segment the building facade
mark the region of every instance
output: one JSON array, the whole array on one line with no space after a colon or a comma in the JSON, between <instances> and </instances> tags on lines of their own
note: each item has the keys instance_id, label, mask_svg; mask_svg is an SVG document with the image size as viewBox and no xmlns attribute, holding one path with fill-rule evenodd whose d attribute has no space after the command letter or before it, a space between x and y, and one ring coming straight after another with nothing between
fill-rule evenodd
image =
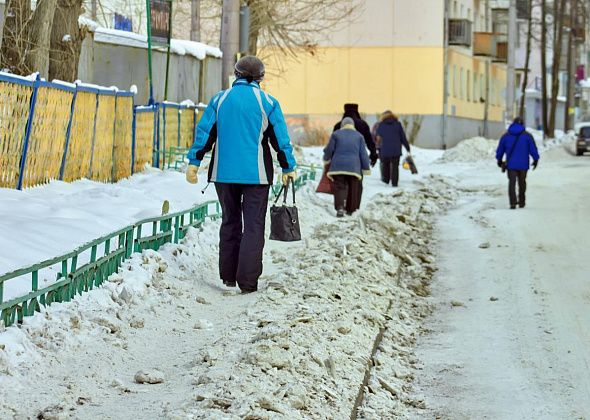
<instances>
[{"instance_id":1,"label":"building facade","mask_svg":"<svg viewBox=\"0 0 590 420\"><path fill-rule=\"evenodd\" d=\"M278 68L269 69L269 73L281 75L267 78L266 89L279 98L293 128L293 136L304 141L306 136L317 135L318 130L328 131L341 116L343 103L356 102L369 123L375 122L380 113L389 109L411 124L415 121L421 125L414 142L420 146L434 148L451 147L462 139L483 134L486 124L489 136L498 136L503 128L504 94L506 80L505 61L506 41L492 33L492 16L488 1L482 0L388 0L365 0L359 4L359 9L343 27L329 35L329 39L320 43L314 55L302 53L295 58L284 59Z\"/></svg>"}]
</instances>

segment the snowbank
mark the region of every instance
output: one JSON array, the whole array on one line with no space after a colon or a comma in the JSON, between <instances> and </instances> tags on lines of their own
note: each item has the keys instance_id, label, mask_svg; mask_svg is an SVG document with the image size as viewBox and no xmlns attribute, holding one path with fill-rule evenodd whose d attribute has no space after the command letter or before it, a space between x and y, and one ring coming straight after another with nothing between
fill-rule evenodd
<instances>
[{"instance_id":1,"label":"snowbank","mask_svg":"<svg viewBox=\"0 0 590 420\"><path fill-rule=\"evenodd\" d=\"M433 269L426 239L431 234L433 217L452 201L453 194L447 183L431 177L418 192L409 194L402 191L376 196L359 217L320 226L297 253L287 250L273 254L274 263L283 269L269 280L269 287L248 310L246 322L237 325L220 340L203 350L194 360L192 372L196 386L195 396L172 415L178 418L265 418L279 415L283 418L349 418L369 367L376 338L389 319L396 325L395 346L409 346L408 337L416 335L420 318L428 312L422 298L426 294ZM387 381L401 391L393 397L387 389L382 390L393 401L409 401L402 390L407 375L400 370L397 377L388 377ZM406 354L397 362L404 365L404 372L412 371L410 356ZM399 271L407 274L407 280L400 282ZM387 386L375 384L374 393ZM372 406L370 401L363 411L369 413Z\"/></svg>"},{"instance_id":2,"label":"snowbank","mask_svg":"<svg viewBox=\"0 0 590 420\"><path fill-rule=\"evenodd\" d=\"M474 162L486 160L493 158L497 144L497 140L488 139L481 137L475 137L469 139L463 140L454 147L445 151L440 160L443 162Z\"/></svg>"},{"instance_id":3,"label":"snowbank","mask_svg":"<svg viewBox=\"0 0 590 420\"><path fill-rule=\"evenodd\" d=\"M475 137L469 139L463 140L454 147L445 151L439 161L440 163L462 162L467 163L491 160L495 159L495 153L498 143L498 139L488 139L481 137ZM572 131L565 133L559 130L555 131L555 138L545 139L541 131L528 128L527 130L533 137L540 152L547 151L571 141L575 138L575 133Z\"/></svg>"},{"instance_id":4,"label":"snowbank","mask_svg":"<svg viewBox=\"0 0 590 420\"><path fill-rule=\"evenodd\" d=\"M131 32L118 30L96 26L90 30L94 33L94 40L97 42L128 46L140 48L148 48L147 37L148 36ZM207 56L210 56L218 58L222 57L221 49L197 42L187 40L171 39L171 52L180 55L190 55L202 60ZM163 49L163 47L157 47L153 46L154 49Z\"/></svg>"}]
</instances>

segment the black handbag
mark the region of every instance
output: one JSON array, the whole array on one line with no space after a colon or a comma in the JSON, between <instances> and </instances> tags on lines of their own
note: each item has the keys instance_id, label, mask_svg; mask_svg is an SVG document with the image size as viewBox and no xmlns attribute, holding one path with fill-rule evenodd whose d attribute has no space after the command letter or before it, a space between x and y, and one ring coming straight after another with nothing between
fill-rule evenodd
<instances>
[{"instance_id":1,"label":"black handbag","mask_svg":"<svg viewBox=\"0 0 590 420\"><path fill-rule=\"evenodd\" d=\"M287 206L287 197L289 188L289 184L283 185L276 197L275 201L271 207L270 212L271 219L270 240L274 240L286 242L299 241L301 240L300 224L299 223L298 211L295 200L295 190L294 185L291 185L293 196L293 206ZM283 197L283 203L280 207L276 205L282 193ZM290 178L289 182L292 184L293 182Z\"/></svg>"}]
</instances>

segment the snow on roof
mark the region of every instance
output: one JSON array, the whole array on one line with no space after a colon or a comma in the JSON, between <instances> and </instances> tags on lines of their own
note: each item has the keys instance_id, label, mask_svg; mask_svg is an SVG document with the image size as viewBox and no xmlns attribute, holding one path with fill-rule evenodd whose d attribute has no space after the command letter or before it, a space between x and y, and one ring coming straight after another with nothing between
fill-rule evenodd
<instances>
[{"instance_id":1,"label":"snow on roof","mask_svg":"<svg viewBox=\"0 0 590 420\"><path fill-rule=\"evenodd\" d=\"M148 48L147 36L131 32L101 27L95 22L83 16L79 16L79 25L88 27L90 31L94 32L94 40L98 42L119 45L123 45L140 48ZM203 43L186 40L171 39L171 52L180 55L191 55L202 61L207 56L219 58L223 57L220 49ZM164 47L152 47L163 51Z\"/></svg>"}]
</instances>

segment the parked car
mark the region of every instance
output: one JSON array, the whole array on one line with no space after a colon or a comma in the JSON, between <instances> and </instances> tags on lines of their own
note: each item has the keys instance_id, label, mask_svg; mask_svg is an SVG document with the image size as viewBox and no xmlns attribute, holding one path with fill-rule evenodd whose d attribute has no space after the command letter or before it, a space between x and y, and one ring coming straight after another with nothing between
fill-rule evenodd
<instances>
[{"instance_id":1,"label":"parked car","mask_svg":"<svg viewBox=\"0 0 590 420\"><path fill-rule=\"evenodd\" d=\"M577 133L575 145L576 153L577 156L581 156L585 152L590 152L590 123L582 123L577 126Z\"/></svg>"}]
</instances>

